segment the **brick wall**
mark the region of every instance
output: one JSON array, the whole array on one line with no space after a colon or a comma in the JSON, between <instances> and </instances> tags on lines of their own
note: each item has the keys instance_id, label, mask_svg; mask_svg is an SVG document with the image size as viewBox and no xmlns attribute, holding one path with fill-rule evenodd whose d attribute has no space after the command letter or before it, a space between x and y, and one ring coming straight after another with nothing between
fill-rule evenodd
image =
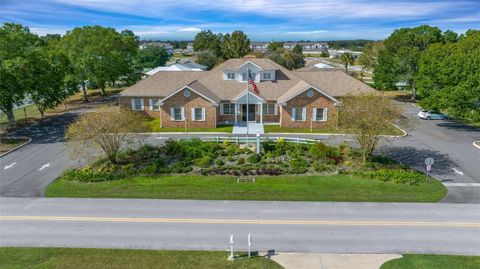
<instances>
[{"instance_id":1,"label":"brick wall","mask_svg":"<svg viewBox=\"0 0 480 269\"><path fill-rule=\"evenodd\" d=\"M185 115L187 122L187 128L216 128L216 118L217 108L202 97L190 90L191 94L188 98L183 95L183 91L180 92L166 100L160 110L150 110L149 98L150 99L158 100L163 98L139 97L119 97L119 104L127 107L130 109L132 108L131 101L132 98L137 99L144 99L144 110L138 112L142 112L152 117L158 118L161 112L162 123L162 127L167 128L179 127L183 129L185 125L184 121L172 121L170 117L170 107L184 107L185 111ZM191 121L191 107L205 107L205 121Z\"/></svg>"},{"instance_id":2,"label":"brick wall","mask_svg":"<svg viewBox=\"0 0 480 269\"><path fill-rule=\"evenodd\" d=\"M280 106L281 112L281 117L280 126L288 128L310 128L312 123L313 128L323 128L330 123L335 120L335 114L336 108L331 100L315 90L313 90L314 94L311 98L307 96L307 91L288 101L286 106ZM327 117L327 122L319 122L313 121L313 125L311 119L313 115L313 108L328 108ZM306 107L306 121L292 121L292 107Z\"/></svg>"},{"instance_id":3,"label":"brick wall","mask_svg":"<svg viewBox=\"0 0 480 269\"><path fill-rule=\"evenodd\" d=\"M189 97L184 97L183 90L172 96L163 102L165 103L161 107L162 127L167 128L178 127L182 128L186 125L184 121L172 121L170 115L170 107L184 107L186 122L187 120L187 128L216 128L216 121L217 107L214 106L208 101L199 95L192 91ZM192 121L191 114L191 108L195 107L205 107L205 121Z\"/></svg>"}]
</instances>

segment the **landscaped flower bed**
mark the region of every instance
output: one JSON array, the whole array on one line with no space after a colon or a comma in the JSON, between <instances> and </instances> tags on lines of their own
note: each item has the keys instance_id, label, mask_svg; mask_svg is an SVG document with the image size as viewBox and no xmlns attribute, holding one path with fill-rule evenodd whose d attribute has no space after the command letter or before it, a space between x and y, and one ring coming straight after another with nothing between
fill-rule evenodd
<instances>
[{"instance_id":1,"label":"landscaped flower bed","mask_svg":"<svg viewBox=\"0 0 480 269\"><path fill-rule=\"evenodd\" d=\"M404 184L418 184L425 179L424 175L399 164L384 156L373 156L366 164L362 163L359 152L345 144L337 146L329 146L322 143L306 144L287 143L282 140L265 142L261 144L261 154L254 153L253 148L226 142L220 144L215 142L205 142L198 139L177 141L173 140L167 141L165 146L157 147L145 145L135 150L130 149L120 153L116 164L110 163L107 159L103 159L81 169L69 170L65 172L63 178L70 181L92 182L109 181L136 175L189 174L212 175L231 175L236 176L298 174L325 176L338 174L353 175L360 178Z\"/></svg>"}]
</instances>

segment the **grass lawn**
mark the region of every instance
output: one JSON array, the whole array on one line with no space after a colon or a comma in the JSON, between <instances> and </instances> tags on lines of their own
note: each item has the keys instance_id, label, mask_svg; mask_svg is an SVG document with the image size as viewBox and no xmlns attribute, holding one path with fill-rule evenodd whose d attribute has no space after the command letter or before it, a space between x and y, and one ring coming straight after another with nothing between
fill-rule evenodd
<instances>
[{"instance_id":1,"label":"grass lawn","mask_svg":"<svg viewBox=\"0 0 480 269\"><path fill-rule=\"evenodd\" d=\"M480 268L480 256L460 256L438 255L423 255L407 254L402 258L389 261L382 265L381 269L429 269L475 269Z\"/></svg>"},{"instance_id":2,"label":"grass lawn","mask_svg":"<svg viewBox=\"0 0 480 269\"><path fill-rule=\"evenodd\" d=\"M1 138L0 141L0 154L2 154L28 141L28 139L22 139L24 138L16 139L11 139Z\"/></svg>"},{"instance_id":3,"label":"grass lawn","mask_svg":"<svg viewBox=\"0 0 480 269\"><path fill-rule=\"evenodd\" d=\"M60 104L57 108L46 111L45 114L47 116L65 112L69 110L81 107L85 105L83 101L83 92L79 90L79 92L69 97L69 99L65 101L65 104ZM40 113L37 108L36 105L32 104L25 107L25 112L23 108L18 108L13 111L17 123L27 123L30 121L38 121L41 117ZM87 96L91 102L98 100L102 98L100 89L92 89L87 91ZM116 88L106 87L106 94L107 96L115 94L120 92L126 88ZM0 114L0 124L6 123L8 122L7 118L5 114ZM24 116L26 111L26 117Z\"/></svg>"},{"instance_id":4,"label":"grass lawn","mask_svg":"<svg viewBox=\"0 0 480 269\"><path fill-rule=\"evenodd\" d=\"M256 183L247 182L237 183L234 177L226 176L195 176L176 175L172 176L140 176L114 181L94 183L85 183L58 179L46 187L46 197L80 197L103 198L146 198L179 199L226 200L268 200L301 201L339 201L404 202L435 202L441 199L446 193L446 188L439 182L435 180L427 184L423 183L419 185L398 184L358 178L340 175L332 176L294 176L256 177Z\"/></svg>"},{"instance_id":5,"label":"grass lawn","mask_svg":"<svg viewBox=\"0 0 480 269\"><path fill-rule=\"evenodd\" d=\"M330 128L326 128L316 129L310 130L310 128L289 128L281 127L278 125L264 125L264 129L265 133L320 133L318 134L325 133L329 133L333 134L338 133L346 133L341 130L334 129ZM388 130L384 132L384 135L403 135L403 132L395 126L391 125L391 126Z\"/></svg>"},{"instance_id":6,"label":"grass lawn","mask_svg":"<svg viewBox=\"0 0 480 269\"><path fill-rule=\"evenodd\" d=\"M135 268L163 268L167 269L176 268L184 269L189 268L195 269L210 268L237 268L241 269L254 268L283 268L273 261L262 257L246 258L240 258L232 262L227 260L228 252L214 251L178 251L103 249L58 248L12 248L6 247L0 249L0 268L9 268L24 269L40 268L44 269L57 268L81 269L86 268L92 269L115 268L119 269L124 268L132 269Z\"/></svg>"},{"instance_id":7,"label":"grass lawn","mask_svg":"<svg viewBox=\"0 0 480 269\"><path fill-rule=\"evenodd\" d=\"M145 123L147 126L149 130L149 132L185 132L185 128L160 128L160 120L161 119L157 118L146 117L145 119ZM187 128L187 132L226 132L231 133L233 129L233 125L217 125L217 127L215 128Z\"/></svg>"}]
</instances>

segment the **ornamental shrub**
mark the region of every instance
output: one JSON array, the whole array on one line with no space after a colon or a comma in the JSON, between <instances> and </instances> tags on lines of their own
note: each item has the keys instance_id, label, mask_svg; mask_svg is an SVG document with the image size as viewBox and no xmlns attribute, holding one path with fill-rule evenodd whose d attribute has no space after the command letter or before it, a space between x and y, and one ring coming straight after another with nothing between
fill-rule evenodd
<instances>
[{"instance_id":1,"label":"ornamental shrub","mask_svg":"<svg viewBox=\"0 0 480 269\"><path fill-rule=\"evenodd\" d=\"M261 158L260 155L259 155L255 153L251 154L250 154L247 159L247 162L252 164L256 164L256 163L260 162Z\"/></svg>"},{"instance_id":2,"label":"ornamental shrub","mask_svg":"<svg viewBox=\"0 0 480 269\"><path fill-rule=\"evenodd\" d=\"M63 179L69 181L92 182L97 182L110 181L118 179L122 176L121 175L112 173L104 172L93 171L89 169L80 169L82 170L74 169L67 169L62 176Z\"/></svg>"},{"instance_id":3,"label":"ornamental shrub","mask_svg":"<svg viewBox=\"0 0 480 269\"><path fill-rule=\"evenodd\" d=\"M245 159L243 157L239 157L237 160L237 165L240 165L245 163Z\"/></svg>"},{"instance_id":4,"label":"ornamental shrub","mask_svg":"<svg viewBox=\"0 0 480 269\"><path fill-rule=\"evenodd\" d=\"M304 173L308 171L308 167L310 166L308 162L301 158L296 158L291 160L290 161L290 169L291 173L298 174Z\"/></svg>"},{"instance_id":5,"label":"ornamental shrub","mask_svg":"<svg viewBox=\"0 0 480 269\"><path fill-rule=\"evenodd\" d=\"M212 162L212 158L210 156L206 155L196 160L195 165L199 167L208 167Z\"/></svg>"}]
</instances>

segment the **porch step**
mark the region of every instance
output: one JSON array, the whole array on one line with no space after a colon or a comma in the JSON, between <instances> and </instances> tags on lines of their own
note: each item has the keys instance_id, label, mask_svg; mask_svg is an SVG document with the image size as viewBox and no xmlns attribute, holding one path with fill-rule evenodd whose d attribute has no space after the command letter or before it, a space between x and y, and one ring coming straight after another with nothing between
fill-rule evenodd
<instances>
[{"instance_id":1,"label":"porch step","mask_svg":"<svg viewBox=\"0 0 480 269\"><path fill-rule=\"evenodd\" d=\"M264 131L263 124L257 123L248 123L248 133L252 135L255 135L258 131L260 134L264 134ZM236 125L233 127L232 134L247 134L247 128L246 124L241 124L237 125Z\"/></svg>"}]
</instances>

